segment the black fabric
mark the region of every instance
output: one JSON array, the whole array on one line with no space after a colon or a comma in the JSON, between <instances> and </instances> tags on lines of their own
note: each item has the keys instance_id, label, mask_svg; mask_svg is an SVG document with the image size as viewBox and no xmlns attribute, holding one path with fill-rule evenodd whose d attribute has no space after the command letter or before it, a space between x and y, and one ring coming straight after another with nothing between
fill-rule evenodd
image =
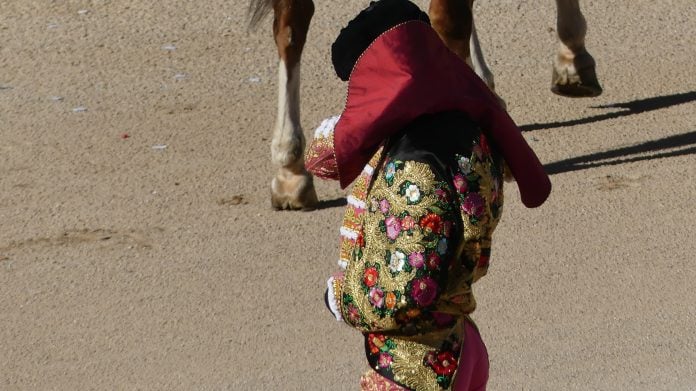
<instances>
[{"instance_id":1,"label":"black fabric","mask_svg":"<svg viewBox=\"0 0 696 391\"><path fill-rule=\"evenodd\" d=\"M454 158L455 153L465 156L471 156L474 139L480 136L483 130L462 112L453 111L421 116L416 119L397 135L392 137L387 147L388 154L397 160L410 160L430 163L443 178L448 178L452 167L456 167L457 163Z\"/></svg>"},{"instance_id":2,"label":"black fabric","mask_svg":"<svg viewBox=\"0 0 696 391\"><path fill-rule=\"evenodd\" d=\"M420 10L418 6L408 0L381 0L372 1L368 7L362 11L342 29L331 48L332 62L337 75L342 81L347 81L354 66L360 56L378 36L395 26L408 21L419 20L429 24L429 19L426 13Z\"/></svg>"}]
</instances>

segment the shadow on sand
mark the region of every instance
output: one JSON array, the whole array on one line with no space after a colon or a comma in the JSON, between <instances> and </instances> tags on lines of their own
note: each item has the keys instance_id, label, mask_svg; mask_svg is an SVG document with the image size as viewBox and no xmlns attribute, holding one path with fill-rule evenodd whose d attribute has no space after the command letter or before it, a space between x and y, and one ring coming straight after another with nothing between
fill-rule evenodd
<instances>
[{"instance_id":1,"label":"shadow on sand","mask_svg":"<svg viewBox=\"0 0 696 391\"><path fill-rule=\"evenodd\" d=\"M347 206L347 199L344 197L340 197L342 198L338 198L330 200L323 200L319 201L315 209L315 210L319 210L337 207Z\"/></svg>"},{"instance_id":2,"label":"shadow on sand","mask_svg":"<svg viewBox=\"0 0 696 391\"><path fill-rule=\"evenodd\" d=\"M548 175L580 170L602 166L616 165L625 163L678 156L696 153L696 130L691 132L646 142L632 146L624 147L608 151L600 152L567 159L544 165Z\"/></svg>"},{"instance_id":3,"label":"shadow on sand","mask_svg":"<svg viewBox=\"0 0 696 391\"><path fill-rule=\"evenodd\" d=\"M655 97L622 103L594 106L592 108L602 109L617 108L624 109L623 111L601 114L584 118L573 120L544 123L538 123L519 126L523 132L538 130L587 124L652 111L691 102L696 100L696 91L689 92Z\"/></svg>"}]
</instances>

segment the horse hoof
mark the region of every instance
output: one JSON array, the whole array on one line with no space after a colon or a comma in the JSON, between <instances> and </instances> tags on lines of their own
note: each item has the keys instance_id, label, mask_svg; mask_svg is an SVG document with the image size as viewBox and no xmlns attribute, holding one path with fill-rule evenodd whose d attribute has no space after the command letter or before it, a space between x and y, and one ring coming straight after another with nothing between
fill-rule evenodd
<instances>
[{"instance_id":1,"label":"horse hoof","mask_svg":"<svg viewBox=\"0 0 696 391\"><path fill-rule=\"evenodd\" d=\"M556 94L567 97L594 97L598 96L602 93L602 89L597 79L595 68L595 61L586 50L572 58L567 58L561 55L557 56L554 62L551 91Z\"/></svg>"},{"instance_id":2,"label":"horse hoof","mask_svg":"<svg viewBox=\"0 0 696 391\"><path fill-rule=\"evenodd\" d=\"M317 208L318 200L313 183L313 177L307 171L297 174L293 173L287 170L282 169L272 181L271 186L271 205L276 210L311 210Z\"/></svg>"}]
</instances>

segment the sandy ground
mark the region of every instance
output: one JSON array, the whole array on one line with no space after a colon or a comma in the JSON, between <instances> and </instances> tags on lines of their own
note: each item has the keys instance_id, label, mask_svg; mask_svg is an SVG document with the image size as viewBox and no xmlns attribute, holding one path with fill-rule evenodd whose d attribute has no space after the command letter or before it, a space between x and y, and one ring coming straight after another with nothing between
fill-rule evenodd
<instances>
[{"instance_id":1,"label":"sandy ground","mask_svg":"<svg viewBox=\"0 0 696 391\"><path fill-rule=\"evenodd\" d=\"M322 209L312 212L275 212L270 209L270 130L275 117L277 60L270 33L270 18L258 32L246 33L246 1L68 0L6 0L0 2L0 390L354 390L365 366L359 334L331 319L322 302L325 278L334 269L344 193L335 183L317 183ZM491 0L477 2L478 29L501 95L551 174L555 191L540 210L523 209L514 184L506 189L506 211L495 237L493 267L477 288L479 307L475 315L491 354L490 390L696 390L696 209L696 44L696 3L692 0L655 1L639 0L584 1L589 27L587 45L596 59L605 94L593 100L568 100L549 93L550 60L555 48L554 9L531 1ZM350 0L332 12L335 2L318 2L303 65L303 125L308 136L321 119L341 110L345 87L332 75L328 47L340 28L366 1Z\"/></svg>"}]
</instances>

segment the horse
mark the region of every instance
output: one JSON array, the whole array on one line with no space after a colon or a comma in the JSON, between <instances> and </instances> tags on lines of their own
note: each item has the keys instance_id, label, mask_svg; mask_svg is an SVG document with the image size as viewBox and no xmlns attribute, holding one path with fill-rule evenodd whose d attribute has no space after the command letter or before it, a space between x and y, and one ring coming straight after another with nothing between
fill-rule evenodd
<instances>
[{"instance_id":1,"label":"horse","mask_svg":"<svg viewBox=\"0 0 696 391\"><path fill-rule=\"evenodd\" d=\"M250 28L256 27L272 9L274 13L273 32L279 57L278 78L279 91L277 116L271 143L272 162L280 168L271 182L271 204L274 209L311 210L317 206L318 200L311 175L304 168L304 156L305 140L300 122L300 105L299 94L301 58L309 27L315 8L312 0L249 0ZM595 61L585 47L586 21L580 9L579 0L556 0L557 20L557 32L560 45L553 62L551 92L568 97L594 97L600 95L602 91L595 72ZM475 28L473 14L473 0L430 0L428 11L432 26L448 47L474 69L491 90L495 91L494 77L484 59Z\"/></svg>"}]
</instances>

